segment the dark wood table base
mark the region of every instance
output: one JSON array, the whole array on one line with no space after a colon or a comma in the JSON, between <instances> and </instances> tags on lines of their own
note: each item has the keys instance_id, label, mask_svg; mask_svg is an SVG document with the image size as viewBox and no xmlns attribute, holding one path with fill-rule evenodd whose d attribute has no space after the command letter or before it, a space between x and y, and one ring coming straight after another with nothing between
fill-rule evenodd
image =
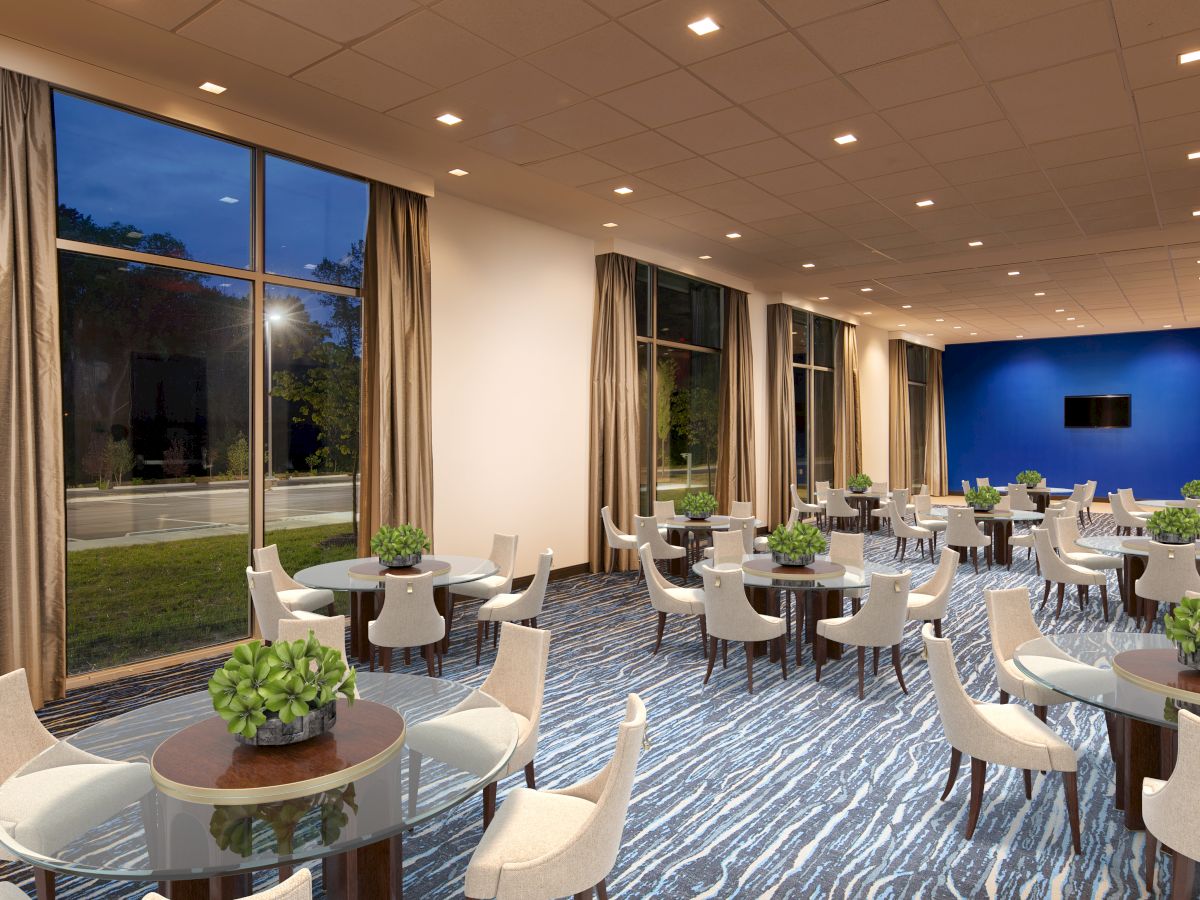
<instances>
[{"instance_id":1,"label":"dark wood table base","mask_svg":"<svg viewBox=\"0 0 1200 900\"><path fill-rule=\"evenodd\" d=\"M1142 816L1142 786L1144 778L1168 779L1174 768L1177 746L1177 732L1173 729L1148 723L1113 713L1106 713L1110 748L1116 772L1115 806L1124 813L1126 829L1143 830L1145 826Z\"/></svg>"}]
</instances>

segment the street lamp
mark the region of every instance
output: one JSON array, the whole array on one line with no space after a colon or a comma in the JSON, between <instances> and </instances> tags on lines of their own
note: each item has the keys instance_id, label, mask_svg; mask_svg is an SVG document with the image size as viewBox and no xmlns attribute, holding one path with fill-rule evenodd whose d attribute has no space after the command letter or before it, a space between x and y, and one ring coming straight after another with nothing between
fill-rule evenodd
<instances>
[{"instance_id":1,"label":"street lamp","mask_svg":"<svg viewBox=\"0 0 1200 900\"><path fill-rule=\"evenodd\" d=\"M288 318L284 312L278 310L274 310L267 313L265 324L265 346L267 377L267 390L268 400L266 412L267 461L268 465L267 479L273 478L273 383L272 340L271 327L272 323L281 324Z\"/></svg>"}]
</instances>

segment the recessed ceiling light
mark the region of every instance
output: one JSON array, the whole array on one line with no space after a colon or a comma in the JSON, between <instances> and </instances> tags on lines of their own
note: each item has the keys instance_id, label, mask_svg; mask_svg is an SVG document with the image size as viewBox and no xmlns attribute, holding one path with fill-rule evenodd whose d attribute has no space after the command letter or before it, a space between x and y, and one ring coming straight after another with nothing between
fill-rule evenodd
<instances>
[{"instance_id":1,"label":"recessed ceiling light","mask_svg":"<svg viewBox=\"0 0 1200 900\"><path fill-rule=\"evenodd\" d=\"M742 235L737 232L730 232L726 233L725 237L731 239L739 239Z\"/></svg>"},{"instance_id":2,"label":"recessed ceiling light","mask_svg":"<svg viewBox=\"0 0 1200 900\"><path fill-rule=\"evenodd\" d=\"M1015 337L1019 339L1024 338L1024 336L1023 334L1019 334L1015 336Z\"/></svg>"},{"instance_id":3,"label":"recessed ceiling light","mask_svg":"<svg viewBox=\"0 0 1200 900\"><path fill-rule=\"evenodd\" d=\"M219 198L219 202L227 204L235 204L239 202L238 198L236 198L226 195Z\"/></svg>"},{"instance_id":4,"label":"recessed ceiling light","mask_svg":"<svg viewBox=\"0 0 1200 900\"><path fill-rule=\"evenodd\" d=\"M968 247L975 247L982 246L984 242L976 240L977 241L972 241L968 242Z\"/></svg>"},{"instance_id":5,"label":"recessed ceiling light","mask_svg":"<svg viewBox=\"0 0 1200 900\"><path fill-rule=\"evenodd\" d=\"M461 168L452 168L448 173L455 176L460 177L468 175L469 173L468 171Z\"/></svg>"},{"instance_id":6,"label":"recessed ceiling light","mask_svg":"<svg viewBox=\"0 0 1200 900\"><path fill-rule=\"evenodd\" d=\"M830 298L827 296L819 296L817 299L821 301L828 301Z\"/></svg>"},{"instance_id":7,"label":"recessed ceiling light","mask_svg":"<svg viewBox=\"0 0 1200 900\"><path fill-rule=\"evenodd\" d=\"M1166 329L1167 329L1174 327L1170 324L1164 324L1162 327Z\"/></svg>"},{"instance_id":8,"label":"recessed ceiling light","mask_svg":"<svg viewBox=\"0 0 1200 900\"><path fill-rule=\"evenodd\" d=\"M908 309L912 308L912 304L905 304L900 308L904 309Z\"/></svg>"},{"instance_id":9,"label":"recessed ceiling light","mask_svg":"<svg viewBox=\"0 0 1200 900\"><path fill-rule=\"evenodd\" d=\"M1038 297L1045 296L1045 292L1035 292L1033 296Z\"/></svg>"},{"instance_id":10,"label":"recessed ceiling light","mask_svg":"<svg viewBox=\"0 0 1200 900\"><path fill-rule=\"evenodd\" d=\"M851 133L847 133L834 138L835 142L840 145L844 145L856 142L857 140L856 136Z\"/></svg>"},{"instance_id":11,"label":"recessed ceiling light","mask_svg":"<svg viewBox=\"0 0 1200 900\"><path fill-rule=\"evenodd\" d=\"M802 264L802 268L813 268L815 267L815 263L809 262Z\"/></svg>"},{"instance_id":12,"label":"recessed ceiling light","mask_svg":"<svg viewBox=\"0 0 1200 900\"><path fill-rule=\"evenodd\" d=\"M700 255L698 258L702 260L708 260L712 258L711 255Z\"/></svg>"},{"instance_id":13,"label":"recessed ceiling light","mask_svg":"<svg viewBox=\"0 0 1200 900\"><path fill-rule=\"evenodd\" d=\"M860 287L860 292L872 292L874 288L868 287L862 287L861 289Z\"/></svg>"},{"instance_id":14,"label":"recessed ceiling light","mask_svg":"<svg viewBox=\"0 0 1200 900\"><path fill-rule=\"evenodd\" d=\"M1189 160L1200 159L1200 151L1188 152L1187 157Z\"/></svg>"},{"instance_id":15,"label":"recessed ceiling light","mask_svg":"<svg viewBox=\"0 0 1200 900\"><path fill-rule=\"evenodd\" d=\"M1191 213L1193 217L1200 217L1200 210L1195 210Z\"/></svg>"},{"instance_id":16,"label":"recessed ceiling light","mask_svg":"<svg viewBox=\"0 0 1200 900\"><path fill-rule=\"evenodd\" d=\"M924 199L915 203L916 207L926 207L934 205L934 201L931 199Z\"/></svg>"},{"instance_id":17,"label":"recessed ceiling light","mask_svg":"<svg viewBox=\"0 0 1200 900\"><path fill-rule=\"evenodd\" d=\"M1200 60L1200 50L1194 50L1179 55L1179 64L1186 64Z\"/></svg>"},{"instance_id":18,"label":"recessed ceiling light","mask_svg":"<svg viewBox=\"0 0 1200 900\"><path fill-rule=\"evenodd\" d=\"M898 327L902 328L907 327L907 323L900 323Z\"/></svg>"},{"instance_id":19,"label":"recessed ceiling light","mask_svg":"<svg viewBox=\"0 0 1200 900\"><path fill-rule=\"evenodd\" d=\"M448 112L436 117L436 120L446 125L454 125L459 124L462 120L461 118L451 113Z\"/></svg>"},{"instance_id":20,"label":"recessed ceiling light","mask_svg":"<svg viewBox=\"0 0 1200 900\"><path fill-rule=\"evenodd\" d=\"M1060 313L1065 312L1065 308L1057 308L1054 310L1056 313Z\"/></svg>"},{"instance_id":21,"label":"recessed ceiling light","mask_svg":"<svg viewBox=\"0 0 1200 900\"><path fill-rule=\"evenodd\" d=\"M688 28L698 35L705 35L719 30L720 26L710 17L705 17L689 24Z\"/></svg>"},{"instance_id":22,"label":"recessed ceiling light","mask_svg":"<svg viewBox=\"0 0 1200 900\"><path fill-rule=\"evenodd\" d=\"M952 327L956 330L962 329L961 328L963 327L959 325L957 325Z\"/></svg>"},{"instance_id":23,"label":"recessed ceiling light","mask_svg":"<svg viewBox=\"0 0 1200 900\"><path fill-rule=\"evenodd\" d=\"M1020 271L1014 270L1015 271L1011 271L1007 272L1008 276L1018 276L1021 274Z\"/></svg>"},{"instance_id":24,"label":"recessed ceiling light","mask_svg":"<svg viewBox=\"0 0 1200 900\"><path fill-rule=\"evenodd\" d=\"M626 195L632 193L633 189L627 186L621 186L613 190L614 193L621 195Z\"/></svg>"},{"instance_id":25,"label":"recessed ceiling light","mask_svg":"<svg viewBox=\"0 0 1200 900\"><path fill-rule=\"evenodd\" d=\"M618 223L612 222L603 223L603 227L608 228L613 228L618 227Z\"/></svg>"},{"instance_id":26,"label":"recessed ceiling light","mask_svg":"<svg viewBox=\"0 0 1200 900\"><path fill-rule=\"evenodd\" d=\"M1076 327L1079 329L1081 329L1085 327L1085 325L1083 324L1078 324Z\"/></svg>"},{"instance_id":27,"label":"recessed ceiling light","mask_svg":"<svg viewBox=\"0 0 1200 900\"><path fill-rule=\"evenodd\" d=\"M861 315L868 316L874 314L870 311L864 311Z\"/></svg>"},{"instance_id":28,"label":"recessed ceiling light","mask_svg":"<svg viewBox=\"0 0 1200 900\"><path fill-rule=\"evenodd\" d=\"M975 332L969 332L970 336L975 336L979 333Z\"/></svg>"},{"instance_id":29,"label":"recessed ceiling light","mask_svg":"<svg viewBox=\"0 0 1200 900\"><path fill-rule=\"evenodd\" d=\"M1066 321L1075 321L1076 319L1076 317L1072 317L1068 317L1067 316Z\"/></svg>"},{"instance_id":30,"label":"recessed ceiling light","mask_svg":"<svg viewBox=\"0 0 1200 900\"><path fill-rule=\"evenodd\" d=\"M934 334L932 333L926 333L926 336L934 336Z\"/></svg>"},{"instance_id":31,"label":"recessed ceiling light","mask_svg":"<svg viewBox=\"0 0 1200 900\"><path fill-rule=\"evenodd\" d=\"M207 81L198 86L200 89L210 93L217 94L223 93L227 90L225 87L215 83Z\"/></svg>"}]
</instances>

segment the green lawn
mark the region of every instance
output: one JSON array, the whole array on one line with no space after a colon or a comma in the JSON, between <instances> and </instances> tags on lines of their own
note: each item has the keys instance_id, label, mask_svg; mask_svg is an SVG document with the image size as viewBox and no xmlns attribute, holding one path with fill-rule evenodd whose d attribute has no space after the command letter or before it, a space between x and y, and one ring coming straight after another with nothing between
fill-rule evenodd
<instances>
[{"instance_id":1,"label":"green lawn","mask_svg":"<svg viewBox=\"0 0 1200 900\"><path fill-rule=\"evenodd\" d=\"M244 569L249 562L246 537L230 535L162 543L72 551L67 556L68 665L71 675L235 639L247 635L249 600ZM266 540L278 544L283 565L289 571L357 555L353 542L338 539L350 532L347 524L269 532Z\"/></svg>"}]
</instances>

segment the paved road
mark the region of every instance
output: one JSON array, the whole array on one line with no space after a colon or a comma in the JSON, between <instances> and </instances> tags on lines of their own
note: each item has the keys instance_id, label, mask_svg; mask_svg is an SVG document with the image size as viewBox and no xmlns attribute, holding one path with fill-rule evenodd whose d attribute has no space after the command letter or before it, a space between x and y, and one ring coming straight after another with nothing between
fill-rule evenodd
<instances>
[{"instance_id":1,"label":"paved road","mask_svg":"<svg viewBox=\"0 0 1200 900\"><path fill-rule=\"evenodd\" d=\"M249 497L246 490L230 489L198 489L194 491L104 494L82 497L70 497L67 502L68 534L72 541L130 537L167 532L178 529L180 533L229 526L245 529L249 519ZM290 519L339 513L349 514L353 502L349 481L314 484L292 483L278 485L266 493L266 520L268 529Z\"/></svg>"}]
</instances>

